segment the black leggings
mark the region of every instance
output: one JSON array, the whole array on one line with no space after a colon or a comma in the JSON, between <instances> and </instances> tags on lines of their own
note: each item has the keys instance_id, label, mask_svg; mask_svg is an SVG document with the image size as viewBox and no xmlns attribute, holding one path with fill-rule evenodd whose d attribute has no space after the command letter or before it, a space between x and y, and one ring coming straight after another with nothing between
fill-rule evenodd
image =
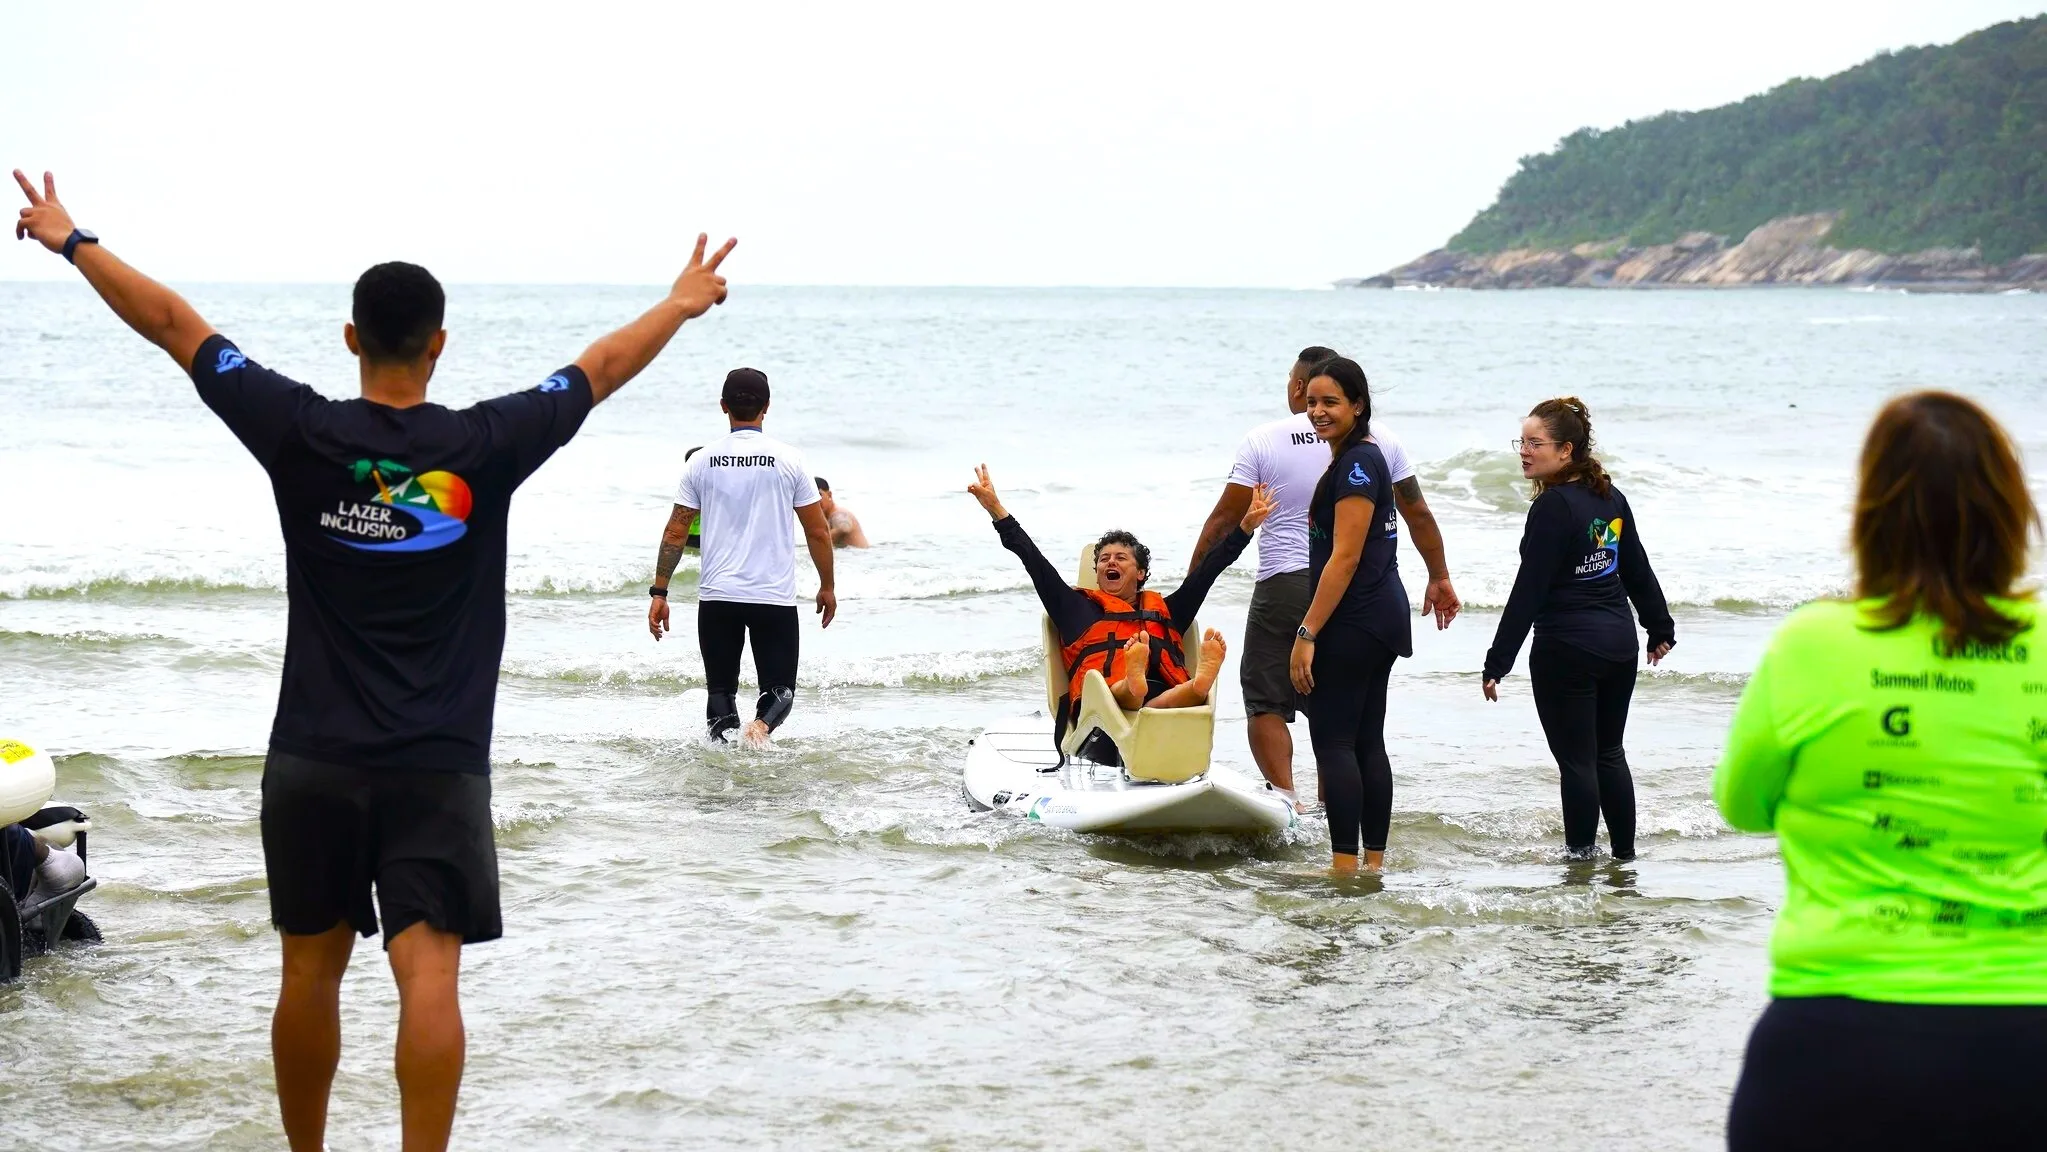
<instances>
[{"instance_id":1,"label":"black leggings","mask_svg":"<svg viewBox=\"0 0 2047 1152\"><path fill-rule=\"evenodd\" d=\"M1583 852L1595 847L1600 817L1604 814L1613 856L1624 860L1635 855L1635 795L1624 747L1625 728L1636 679L1635 662L1601 658L1566 642L1537 638L1530 652L1530 681L1537 712L1560 773L1560 788L1567 849Z\"/></svg>"},{"instance_id":2,"label":"black leggings","mask_svg":"<svg viewBox=\"0 0 2047 1152\"><path fill-rule=\"evenodd\" d=\"M698 636L708 687L707 719L711 737L720 739L739 726L737 698L740 660L743 648L750 635L759 690L755 717L766 722L771 730L780 726L793 706L800 638L798 609L792 605L773 605L720 601L700 601L698 607Z\"/></svg>"},{"instance_id":3,"label":"black leggings","mask_svg":"<svg viewBox=\"0 0 2047 1152\"><path fill-rule=\"evenodd\" d=\"M1316 640L1313 662L1313 689L1308 701L1309 728L1334 853L1356 855L1362 849L1383 853L1388 838L1392 801L1392 777L1384 737L1388 684L1396 654L1375 637L1357 628L1328 627Z\"/></svg>"},{"instance_id":4,"label":"black leggings","mask_svg":"<svg viewBox=\"0 0 2047 1152\"><path fill-rule=\"evenodd\" d=\"M2042 1148L2047 1142L2047 1105L2041 1102L2042 1081L2047 1079L2047 1007L1901 1004L1823 997L1774 1000L1754 1027L1730 1111L1727 1134L1729 1152L1770 1152L1813 1149L1966 1149L1977 1152Z\"/></svg>"}]
</instances>

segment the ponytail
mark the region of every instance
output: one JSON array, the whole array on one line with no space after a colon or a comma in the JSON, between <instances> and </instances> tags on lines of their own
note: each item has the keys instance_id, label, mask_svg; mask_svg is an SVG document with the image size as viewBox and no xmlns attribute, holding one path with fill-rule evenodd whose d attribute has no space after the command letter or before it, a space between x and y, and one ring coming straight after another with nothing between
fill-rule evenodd
<instances>
[{"instance_id":1,"label":"ponytail","mask_svg":"<svg viewBox=\"0 0 2047 1152\"><path fill-rule=\"evenodd\" d=\"M1325 495L1333 481L1337 461L1349 450L1370 436L1371 399L1368 380L1362 368L1353 360L1338 356L1332 356L1316 364L1311 371L1310 379L1328 377L1337 384L1349 401L1360 406L1356 422L1342 440L1331 444L1332 458L1317 486L1313 499L1319 501Z\"/></svg>"},{"instance_id":2,"label":"ponytail","mask_svg":"<svg viewBox=\"0 0 2047 1152\"><path fill-rule=\"evenodd\" d=\"M1605 497L1611 489L1611 479L1593 453L1593 434L1589 411L1582 401L1573 396L1550 399L1537 404L1528 415L1541 420L1549 436L1558 444L1569 444L1572 449L1570 462L1552 477L1533 481L1533 495L1539 496L1548 489L1565 483L1582 482L1596 496Z\"/></svg>"}]
</instances>

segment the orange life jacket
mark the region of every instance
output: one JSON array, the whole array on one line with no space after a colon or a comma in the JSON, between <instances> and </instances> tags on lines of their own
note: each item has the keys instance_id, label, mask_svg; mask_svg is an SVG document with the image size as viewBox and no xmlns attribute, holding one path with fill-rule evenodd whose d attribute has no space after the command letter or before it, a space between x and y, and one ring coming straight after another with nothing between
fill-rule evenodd
<instances>
[{"instance_id":1,"label":"orange life jacket","mask_svg":"<svg viewBox=\"0 0 2047 1152\"><path fill-rule=\"evenodd\" d=\"M1191 679L1184 663L1183 634L1173 622L1163 597L1152 591L1140 591L1137 606L1097 589L1080 589L1104 610L1104 615L1073 643L1065 646L1062 651L1069 679L1069 707L1078 709L1084 675L1089 669L1099 670L1112 685L1125 676L1123 645L1140 633L1147 634L1167 687L1183 683Z\"/></svg>"}]
</instances>

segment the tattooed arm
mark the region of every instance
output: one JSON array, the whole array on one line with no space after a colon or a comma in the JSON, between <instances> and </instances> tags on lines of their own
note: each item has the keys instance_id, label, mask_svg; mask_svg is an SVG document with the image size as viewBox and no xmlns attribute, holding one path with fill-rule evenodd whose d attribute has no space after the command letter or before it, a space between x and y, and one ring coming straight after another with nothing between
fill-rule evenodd
<instances>
[{"instance_id":1,"label":"tattooed arm","mask_svg":"<svg viewBox=\"0 0 2047 1152\"><path fill-rule=\"evenodd\" d=\"M658 592L650 592L648 623L653 638L658 642L662 637L662 633L669 630L669 607L666 594L673 572L680 562L686 543L690 527L699 511L676 503L664 531L657 558L657 567L653 586Z\"/></svg>"},{"instance_id":2,"label":"tattooed arm","mask_svg":"<svg viewBox=\"0 0 2047 1152\"><path fill-rule=\"evenodd\" d=\"M1447 565L1441 531L1424 497L1418 480L1411 475L1392 484L1395 503L1417 550L1422 555L1428 571L1428 582L1421 609L1423 615L1435 615L1439 630L1447 627L1460 611L1461 605L1452 585Z\"/></svg>"}]
</instances>

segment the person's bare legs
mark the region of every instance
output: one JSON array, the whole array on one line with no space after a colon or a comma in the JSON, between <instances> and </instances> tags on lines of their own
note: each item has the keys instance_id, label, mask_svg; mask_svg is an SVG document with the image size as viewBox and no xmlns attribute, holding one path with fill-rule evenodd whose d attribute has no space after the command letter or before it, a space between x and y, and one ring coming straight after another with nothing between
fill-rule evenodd
<instances>
[{"instance_id":1,"label":"person's bare legs","mask_svg":"<svg viewBox=\"0 0 2047 1152\"><path fill-rule=\"evenodd\" d=\"M1126 642L1122 651L1124 675L1111 685L1113 695L1119 705L1126 710L1134 711L1145 707L1148 689L1149 639L1147 634L1141 632Z\"/></svg>"},{"instance_id":2,"label":"person's bare legs","mask_svg":"<svg viewBox=\"0 0 2047 1152\"><path fill-rule=\"evenodd\" d=\"M420 922L406 927L388 942L389 963L401 997L395 1068L401 1095L403 1152L442 1152L448 1146L463 1071L466 1042L458 995L461 937Z\"/></svg>"},{"instance_id":3,"label":"person's bare legs","mask_svg":"<svg viewBox=\"0 0 2047 1152\"><path fill-rule=\"evenodd\" d=\"M1188 681L1167 689L1149 702L1148 707L1156 709L1167 709L1198 706L1208 702L1226 653L1226 644L1221 634L1212 628L1205 632L1201 643L1199 663L1194 676Z\"/></svg>"},{"instance_id":4,"label":"person's bare legs","mask_svg":"<svg viewBox=\"0 0 2047 1152\"><path fill-rule=\"evenodd\" d=\"M339 996L355 939L354 931L346 921L316 935L282 934L282 978L272 1026L273 1065L282 1121L291 1152L322 1152L331 1087L340 1055Z\"/></svg>"},{"instance_id":5,"label":"person's bare legs","mask_svg":"<svg viewBox=\"0 0 2047 1152\"><path fill-rule=\"evenodd\" d=\"M1258 713L1247 716L1247 738L1254 760L1264 779L1274 787L1291 792L1294 787L1294 776L1292 771L1293 745L1290 728L1282 716L1272 713Z\"/></svg>"}]
</instances>

